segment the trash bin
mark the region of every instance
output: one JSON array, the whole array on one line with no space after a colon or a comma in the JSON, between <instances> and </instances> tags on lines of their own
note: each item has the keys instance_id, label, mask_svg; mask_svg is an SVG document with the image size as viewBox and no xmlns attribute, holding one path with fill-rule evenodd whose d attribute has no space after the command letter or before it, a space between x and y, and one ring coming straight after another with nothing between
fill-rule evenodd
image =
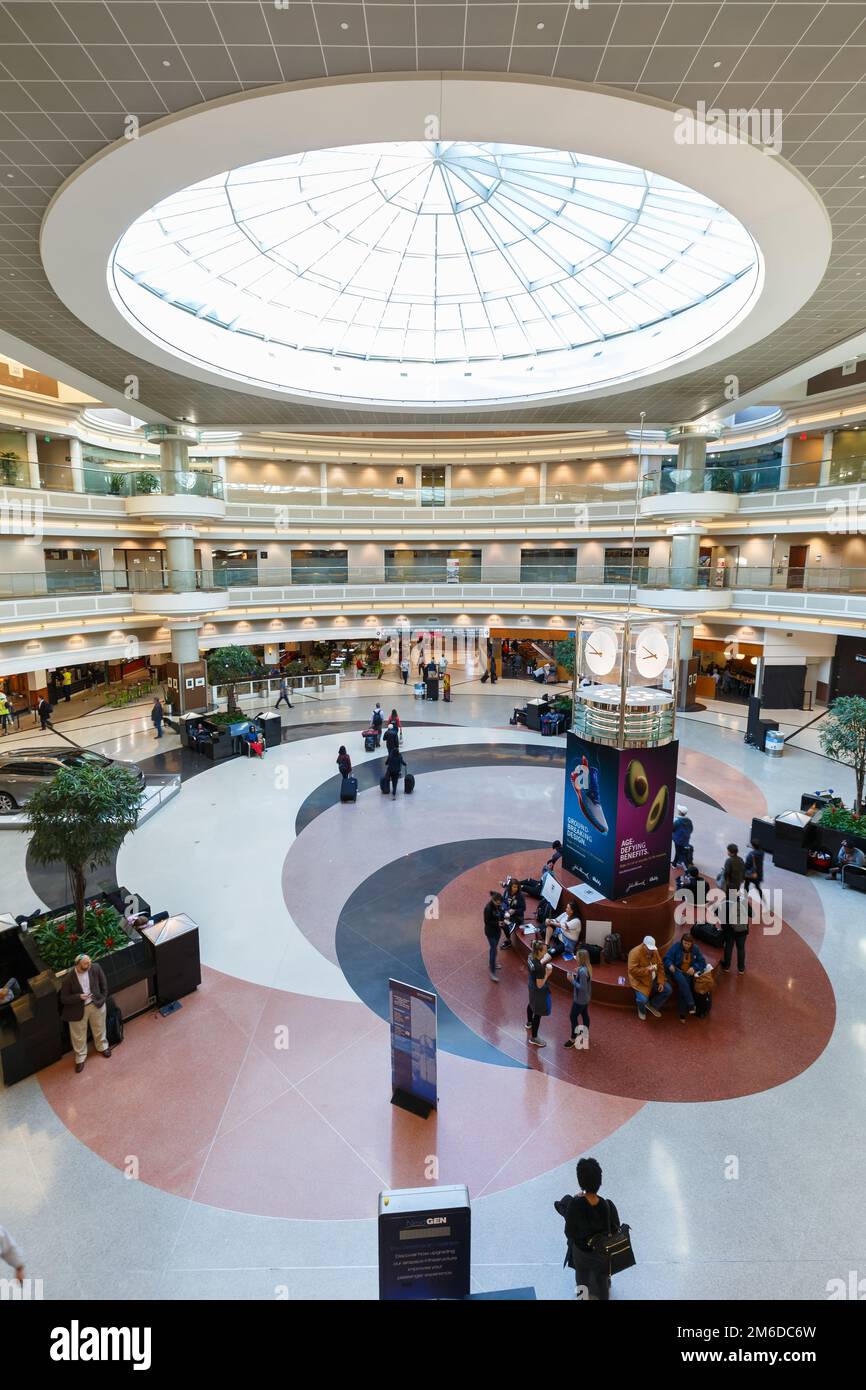
<instances>
[{"instance_id":1,"label":"trash bin","mask_svg":"<svg viewBox=\"0 0 866 1390\"><path fill-rule=\"evenodd\" d=\"M268 710L256 715L255 720L263 730L265 745L268 748L280 745L282 740L282 726L280 710Z\"/></svg>"},{"instance_id":2,"label":"trash bin","mask_svg":"<svg viewBox=\"0 0 866 1390\"><path fill-rule=\"evenodd\" d=\"M783 755L785 741L784 736L777 730L768 730L765 737L765 743L764 750L767 755L777 757Z\"/></svg>"}]
</instances>

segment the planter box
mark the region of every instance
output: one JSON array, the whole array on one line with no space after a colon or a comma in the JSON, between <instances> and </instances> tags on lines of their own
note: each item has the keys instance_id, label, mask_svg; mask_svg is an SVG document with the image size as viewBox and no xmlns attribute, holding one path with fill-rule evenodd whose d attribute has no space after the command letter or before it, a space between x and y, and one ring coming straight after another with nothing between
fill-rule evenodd
<instances>
[{"instance_id":1,"label":"planter box","mask_svg":"<svg viewBox=\"0 0 866 1390\"><path fill-rule=\"evenodd\" d=\"M866 834L857 834L853 832L840 830L823 824L822 819L823 812L818 811L812 820L819 839L820 847L832 854L835 860L842 843L846 841L866 853Z\"/></svg>"}]
</instances>

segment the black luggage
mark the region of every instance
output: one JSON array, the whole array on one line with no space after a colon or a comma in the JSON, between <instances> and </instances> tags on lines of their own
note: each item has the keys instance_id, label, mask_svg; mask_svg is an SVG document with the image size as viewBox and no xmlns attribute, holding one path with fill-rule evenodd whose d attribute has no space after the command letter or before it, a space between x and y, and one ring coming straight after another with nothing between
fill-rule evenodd
<instances>
[{"instance_id":1,"label":"black luggage","mask_svg":"<svg viewBox=\"0 0 866 1390\"><path fill-rule=\"evenodd\" d=\"M481 683L483 684L487 682L490 678L490 674L488 670L485 670L481 677Z\"/></svg>"},{"instance_id":2,"label":"black luggage","mask_svg":"<svg viewBox=\"0 0 866 1390\"><path fill-rule=\"evenodd\" d=\"M387 774L384 774L380 779L380 789L383 794L387 794L390 790L390 780Z\"/></svg>"},{"instance_id":3,"label":"black luggage","mask_svg":"<svg viewBox=\"0 0 866 1390\"><path fill-rule=\"evenodd\" d=\"M596 965L600 963L602 958L602 954L601 947L594 943L587 943L585 948L588 952L591 964Z\"/></svg>"},{"instance_id":4,"label":"black luggage","mask_svg":"<svg viewBox=\"0 0 866 1390\"><path fill-rule=\"evenodd\" d=\"M377 744L376 734L367 732L364 735L364 747L366 752L370 752L375 751Z\"/></svg>"},{"instance_id":5,"label":"black luggage","mask_svg":"<svg viewBox=\"0 0 866 1390\"><path fill-rule=\"evenodd\" d=\"M406 794L410 794L414 791L415 785L415 775L407 772L404 779L404 791Z\"/></svg>"},{"instance_id":6,"label":"black luggage","mask_svg":"<svg viewBox=\"0 0 866 1390\"><path fill-rule=\"evenodd\" d=\"M542 891L542 883L540 879L534 878L528 878L520 882L521 891L530 896L536 898L540 898Z\"/></svg>"},{"instance_id":7,"label":"black luggage","mask_svg":"<svg viewBox=\"0 0 866 1390\"><path fill-rule=\"evenodd\" d=\"M706 1017L710 1012L712 1005L712 992L698 993L697 990L694 994L696 1017L701 1018Z\"/></svg>"},{"instance_id":8,"label":"black luggage","mask_svg":"<svg viewBox=\"0 0 866 1390\"><path fill-rule=\"evenodd\" d=\"M123 1043L124 1027L121 1011L113 998L109 997L106 1013L106 1036L109 1046L113 1048Z\"/></svg>"},{"instance_id":9,"label":"black luggage","mask_svg":"<svg viewBox=\"0 0 866 1390\"><path fill-rule=\"evenodd\" d=\"M357 794L358 782L356 777L352 776L343 777L341 782L340 799L341 803L348 803L357 801Z\"/></svg>"},{"instance_id":10,"label":"black luggage","mask_svg":"<svg viewBox=\"0 0 866 1390\"><path fill-rule=\"evenodd\" d=\"M724 937L722 928L708 923L697 923L691 929L691 934L694 938L703 944L720 948L724 945Z\"/></svg>"}]
</instances>

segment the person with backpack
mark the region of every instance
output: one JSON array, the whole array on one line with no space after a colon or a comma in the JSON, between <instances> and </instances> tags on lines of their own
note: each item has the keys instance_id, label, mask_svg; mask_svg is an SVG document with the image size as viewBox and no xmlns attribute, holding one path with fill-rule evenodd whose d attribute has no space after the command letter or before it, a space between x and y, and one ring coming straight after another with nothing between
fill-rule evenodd
<instances>
[{"instance_id":1,"label":"person with backpack","mask_svg":"<svg viewBox=\"0 0 866 1390\"><path fill-rule=\"evenodd\" d=\"M491 890L489 898L483 912L484 933L487 940L489 953L489 972L491 980L495 982L499 980L497 968L497 954L501 930L501 914L502 894L497 890Z\"/></svg>"},{"instance_id":2,"label":"person with backpack","mask_svg":"<svg viewBox=\"0 0 866 1390\"><path fill-rule=\"evenodd\" d=\"M557 917L550 917L546 925L545 942L546 953L543 958L545 963L562 954L568 959L575 954L583 928L583 924L574 901L569 898L563 912Z\"/></svg>"},{"instance_id":3,"label":"person with backpack","mask_svg":"<svg viewBox=\"0 0 866 1390\"><path fill-rule=\"evenodd\" d=\"M687 1015L694 1015L697 1011L694 990L695 978L706 970L707 966L706 960L689 931L685 931L678 942L673 943L664 957L664 967L677 984L677 1002L680 1022L685 1024Z\"/></svg>"},{"instance_id":4,"label":"person with backpack","mask_svg":"<svg viewBox=\"0 0 866 1390\"><path fill-rule=\"evenodd\" d=\"M679 867L688 868L692 858L691 838L694 828L686 806L678 804L672 828L672 837L674 852L672 863L673 867Z\"/></svg>"},{"instance_id":5,"label":"person with backpack","mask_svg":"<svg viewBox=\"0 0 866 1390\"><path fill-rule=\"evenodd\" d=\"M385 745L389 753L399 748L400 739L399 730L393 723L389 723L385 729L383 736Z\"/></svg>"},{"instance_id":6,"label":"person with backpack","mask_svg":"<svg viewBox=\"0 0 866 1390\"><path fill-rule=\"evenodd\" d=\"M603 1174L597 1159L586 1157L577 1162L576 1173L579 1191L576 1196L567 1195L554 1204L556 1210L564 1218L567 1249L565 1264L574 1271L576 1287L575 1298L591 1301L609 1301L611 1287L610 1260L595 1248L599 1240L622 1229L618 1212L614 1203L599 1196Z\"/></svg>"},{"instance_id":7,"label":"person with backpack","mask_svg":"<svg viewBox=\"0 0 866 1390\"><path fill-rule=\"evenodd\" d=\"M567 1048L575 1048L580 1033L580 1050L589 1050L589 1005L592 989L592 968L588 951L582 947L577 953L577 965L571 976L573 997L570 1013L570 1036L563 1045Z\"/></svg>"},{"instance_id":8,"label":"person with backpack","mask_svg":"<svg viewBox=\"0 0 866 1390\"><path fill-rule=\"evenodd\" d=\"M385 775L391 787L391 799L395 799L399 780L402 771L405 767L405 763L399 751L399 746L389 749L386 765Z\"/></svg>"},{"instance_id":9,"label":"person with backpack","mask_svg":"<svg viewBox=\"0 0 866 1390\"><path fill-rule=\"evenodd\" d=\"M349 778L352 774L352 765L351 758L345 746L341 745L338 751L336 762L342 778Z\"/></svg>"},{"instance_id":10,"label":"person with backpack","mask_svg":"<svg viewBox=\"0 0 866 1390\"><path fill-rule=\"evenodd\" d=\"M384 713L379 702L377 701L371 716L370 727L375 733L376 737L376 746L380 746L383 726L384 724Z\"/></svg>"},{"instance_id":11,"label":"person with backpack","mask_svg":"<svg viewBox=\"0 0 866 1390\"><path fill-rule=\"evenodd\" d=\"M284 675L280 680L279 685L279 694L274 708L277 709L284 700L289 709L293 709L293 705L289 697L289 687L287 679Z\"/></svg>"},{"instance_id":12,"label":"person with backpack","mask_svg":"<svg viewBox=\"0 0 866 1390\"><path fill-rule=\"evenodd\" d=\"M397 731L401 744L403 741L403 734L402 725L398 714L396 708L392 708L389 718L389 722Z\"/></svg>"},{"instance_id":13,"label":"person with backpack","mask_svg":"<svg viewBox=\"0 0 866 1390\"><path fill-rule=\"evenodd\" d=\"M527 963L528 977L528 999L525 1028L529 1035L527 1042L539 1048L546 1046L545 1042L538 1037L540 1018L551 1013L551 998L549 980L553 968L551 964L543 962L544 946L542 942L536 941L531 948Z\"/></svg>"},{"instance_id":14,"label":"person with backpack","mask_svg":"<svg viewBox=\"0 0 866 1390\"><path fill-rule=\"evenodd\" d=\"M746 939L748 935L751 913L750 899L741 897L736 893L730 892L715 902L711 896L707 903L706 922L721 927L723 939L723 949L722 970L729 973L735 948L736 949L738 974L745 974L746 962Z\"/></svg>"}]
</instances>

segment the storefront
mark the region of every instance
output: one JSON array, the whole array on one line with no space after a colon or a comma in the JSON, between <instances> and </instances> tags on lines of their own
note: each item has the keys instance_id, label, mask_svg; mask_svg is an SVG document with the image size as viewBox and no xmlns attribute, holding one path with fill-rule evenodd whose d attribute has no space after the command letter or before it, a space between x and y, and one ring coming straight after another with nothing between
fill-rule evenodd
<instances>
[{"instance_id":1,"label":"storefront","mask_svg":"<svg viewBox=\"0 0 866 1390\"><path fill-rule=\"evenodd\" d=\"M693 643L693 653L699 662L695 695L697 699L717 699L746 704L755 690L760 661L764 653L763 644L728 641L722 638L696 638Z\"/></svg>"}]
</instances>

